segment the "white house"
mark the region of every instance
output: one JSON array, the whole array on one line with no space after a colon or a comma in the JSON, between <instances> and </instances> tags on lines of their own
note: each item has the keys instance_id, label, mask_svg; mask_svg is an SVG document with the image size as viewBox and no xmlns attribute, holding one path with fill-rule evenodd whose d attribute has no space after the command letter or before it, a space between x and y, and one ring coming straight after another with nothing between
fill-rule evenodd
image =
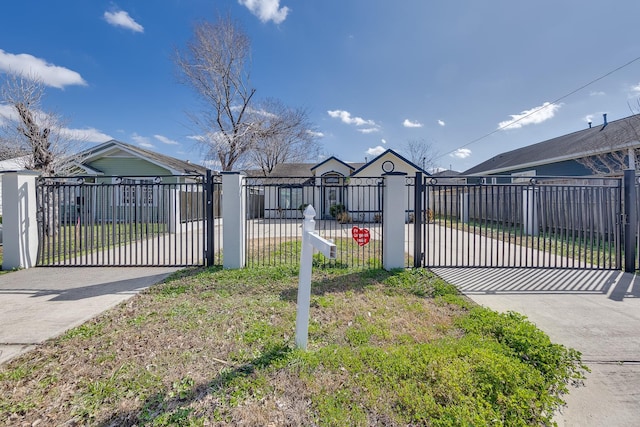
<instances>
[{"instance_id":1,"label":"white house","mask_svg":"<svg viewBox=\"0 0 640 427\"><path fill-rule=\"evenodd\" d=\"M388 150L366 163L347 163L333 156L317 164L307 163L287 163L277 165L267 178L259 181L264 184L264 218L301 218L304 207L308 204L313 204L319 218L328 219L335 218L342 213L355 221L370 222L378 222L382 204L382 177L389 173L403 173L410 177L418 171L428 175L426 171L392 150ZM408 209L412 208L412 197L410 197Z\"/></svg>"}]
</instances>

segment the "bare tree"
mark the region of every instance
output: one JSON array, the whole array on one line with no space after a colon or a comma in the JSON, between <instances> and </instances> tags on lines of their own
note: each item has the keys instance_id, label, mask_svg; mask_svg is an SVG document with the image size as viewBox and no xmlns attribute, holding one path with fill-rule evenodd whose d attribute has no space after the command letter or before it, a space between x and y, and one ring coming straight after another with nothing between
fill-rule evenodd
<instances>
[{"instance_id":1,"label":"bare tree","mask_svg":"<svg viewBox=\"0 0 640 427\"><path fill-rule=\"evenodd\" d=\"M593 131L598 132L592 139L589 146L585 148L593 154L576 159L576 161L597 175L620 175L624 169L630 168L635 168L640 157L640 114L635 114L627 118L616 122L614 126L610 124L606 124Z\"/></svg>"},{"instance_id":2,"label":"bare tree","mask_svg":"<svg viewBox=\"0 0 640 427\"><path fill-rule=\"evenodd\" d=\"M310 121L306 110L300 108L296 109L286 107L280 100L269 99L261 104L259 108L250 112L257 130L253 132L254 142L249 155L252 165L259 167L265 176L272 172L273 168L280 163L289 163L302 162L317 157L319 152L318 133Z\"/></svg>"},{"instance_id":3,"label":"bare tree","mask_svg":"<svg viewBox=\"0 0 640 427\"><path fill-rule=\"evenodd\" d=\"M176 51L174 58L180 77L180 81L193 89L202 103L202 110L197 113L190 113L190 117L201 133L200 140L210 158L217 158L223 171L229 171L251 148L254 140L251 136L254 126L250 119L249 109L256 90L251 87L249 79L250 41L246 33L228 17L219 19L214 23L202 22L195 25L193 37L183 51Z\"/></svg>"},{"instance_id":4,"label":"bare tree","mask_svg":"<svg viewBox=\"0 0 640 427\"><path fill-rule=\"evenodd\" d=\"M45 86L43 82L34 77L11 74L5 76L0 93L4 114L0 111L2 125L2 135L0 139L0 155L5 158L25 156L25 168L38 171L45 176L52 176L55 172L57 167L70 152L73 140L69 134L65 133L61 117L55 113L42 111L42 102L45 95Z\"/></svg>"},{"instance_id":5,"label":"bare tree","mask_svg":"<svg viewBox=\"0 0 640 427\"><path fill-rule=\"evenodd\" d=\"M409 159L415 164L419 166L424 170L432 169L435 165L435 160L438 156L438 154L435 150L432 143L426 141L426 139L421 139L417 140L410 140L404 145L403 149L407 154Z\"/></svg>"},{"instance_id":6,"label":"bare tree","mask_svg":"<svg viewBox=\"0 0 640 427\"><path fill-rule=\"evenodd\" d=\"M69 160L68 156L75 144L81 142L63 128L61 116L42 110L42 102L45 95L45 84L35 77L12 74L6 74L0 91L1 100L0 119L2 126L0 140L0 155L6 158L24 156L24 168L39 171L43 177L52 177L60 165ZM39 197L39 222L47 218L47 222L44 226L46 236L54 236L58 230L58 196L49 186Z\"/></svg>"}]
</instances>

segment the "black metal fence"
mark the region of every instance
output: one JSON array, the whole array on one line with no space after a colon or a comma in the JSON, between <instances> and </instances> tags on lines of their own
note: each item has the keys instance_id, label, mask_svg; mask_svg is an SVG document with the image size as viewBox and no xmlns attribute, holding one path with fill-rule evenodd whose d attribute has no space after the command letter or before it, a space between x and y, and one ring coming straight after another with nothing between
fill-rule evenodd
<instances>
[{"instance_id":1,"label":"black metal fence","mask_svg":"<svg viewBox=\"0 0 640 427\"><path fill-rule=\"evenodd\" d=\"M39 237L38 266L170 266L207 265L217 262L219 255L216 251L220 246L221 234L215 222L220 203L220 182L215 181L211 176L192 175L188 176L47 177L39 180L37 191Z\"/></svg>"},{"instance_id":2,"label":"black metal fence","mask_svg":"<svg viewBox=\"0 0 640 427\"><path fill-rule=\"evenodd\" d=\"M243 182L246 204L245 245L247 266L294 264L299 263L301 246L303 213L307 205L312 205L316 212L315 227L321 236L334 242L337 246L337 259L327 260L320 254L315 255L314 262L318 265L331 265L349 268L378 268L382 266L382 198L384 181L380 178L294 177L261 178L247 177Z\"/></svg>"},{"instance_id":3,"label":"black metal fence","mask_svg":"<svg viewBox=\"0 0 640 427\"><path fill-rule=\"evenodd\" d=\"M478 178L476 182L468 183L456 177L424 177L419 174L407 182L410 200L416 200L414 216L420 219L408 233L411 243L408 249L407 265L433 267L528 267L553 268L621 269L621 230L622 185L620 179L538 177L532 178L500 177Z\"/></svg>"}]
</instances>

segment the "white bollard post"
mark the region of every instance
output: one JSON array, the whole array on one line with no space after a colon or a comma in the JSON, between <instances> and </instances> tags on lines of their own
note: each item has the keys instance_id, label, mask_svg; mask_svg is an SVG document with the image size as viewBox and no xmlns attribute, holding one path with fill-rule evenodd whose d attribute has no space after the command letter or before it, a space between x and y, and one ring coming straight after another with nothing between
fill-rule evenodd
<instances>
[{"instance_id":1,"label":"white bollard post","mask_svg":"<svg viewBox=\"0 0 640 427\"><path fill-rule=\"evenodd\" d=\"M315 231L315 219L316 212L312 205L308 205L304 212L304 219L302 232L302 244L300 260L299 282L297 302L296 331L295 343L298 348L307 349L310 302L311 280L312 270L312 257L314 247L319 250L326 256L332 259L336 257L336 245L319 236Z\"/></svg>"}]
</instances>

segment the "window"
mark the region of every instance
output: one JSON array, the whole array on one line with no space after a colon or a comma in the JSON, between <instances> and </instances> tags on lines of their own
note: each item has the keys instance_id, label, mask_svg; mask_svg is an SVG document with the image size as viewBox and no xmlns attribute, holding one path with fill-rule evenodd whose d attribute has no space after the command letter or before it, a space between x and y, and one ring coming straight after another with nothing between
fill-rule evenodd
<instances>
[{"instance_id":1,"label":"window","mask_svg":"<svg viewBox=\"0 0 640 427\"><path fill-rule=\"evenodd\" d=\"M279 190L279 207L282 209L298 209L299 206L303 204L303 191L302 187L281 187Z\"/></svg>"},{"instance_id":2,"label":"window","mask_svg":"<svg viewBox=\"0 0 640 427\"><path fill-rule=\"evenodd\" d=\"M152 180L136 180L128 178L122 178L121 182L122 188L120 194L120 199L121 205L127 205L139 203L146 206L150 206L154 205L154 189Z\"/></svg>"}]
</instances>

